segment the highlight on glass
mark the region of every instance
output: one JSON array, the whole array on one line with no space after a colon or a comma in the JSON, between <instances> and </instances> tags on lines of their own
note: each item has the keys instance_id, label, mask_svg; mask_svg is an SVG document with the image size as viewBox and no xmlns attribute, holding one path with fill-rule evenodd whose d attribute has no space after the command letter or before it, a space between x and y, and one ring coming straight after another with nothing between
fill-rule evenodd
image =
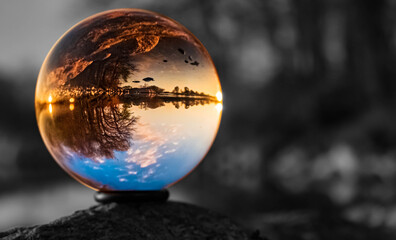
<instances>
[{"instance_id":1,"label":"highlight on glass","mask_svg":"<svg viewBox=\"0 0 396 240\"><path fill-rule=\"evenodd\" d=\"M223 96L217 73L211 58L201 42L180 24L171 19L157 13L135 9L118 9L97 14L82 21L73 27L60 38L49 52L42 66L37 82L35 100L36 116L41 135L50 153L61 167L73 177L82 183L96 190L107 191L157 190L170 186L193 170L205 156L212 144L217 133L221 117Z\"/></svg>"}]
</instances>

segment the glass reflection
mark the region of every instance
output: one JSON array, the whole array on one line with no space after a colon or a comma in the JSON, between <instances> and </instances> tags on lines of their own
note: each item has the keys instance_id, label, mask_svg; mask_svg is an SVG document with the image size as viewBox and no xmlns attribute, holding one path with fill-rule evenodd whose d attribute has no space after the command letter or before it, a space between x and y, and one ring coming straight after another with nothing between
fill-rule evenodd
<instances>
[{"instance_id":1,"label":"glass reflection","mask_svg":"<svg viewBox=\"0 0 396 240\"><path fill-rule=\"evenodd\" d=\"M81 182L94 189L105 191L140 190L154 190L163 188L175 182L190 172L202 159L210 147L216 135L222 110L222 92L216 71L208 53L199 41L181 25L163 16L150 12L133 9L123 9L105 12L84 20L66 33L51 50L42 66L36 88L36 114L41 134L47 147L56 160L68 173Z\"/></svg>"}]
</instances>

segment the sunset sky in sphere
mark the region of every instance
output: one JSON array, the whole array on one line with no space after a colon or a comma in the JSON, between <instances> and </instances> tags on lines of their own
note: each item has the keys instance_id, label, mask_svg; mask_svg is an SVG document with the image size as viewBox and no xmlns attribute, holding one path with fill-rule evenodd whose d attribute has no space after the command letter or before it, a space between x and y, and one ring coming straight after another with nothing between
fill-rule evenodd
<instances>
[{"instance_id":1,"label":"sunset sky in sphere","mask_svg":"<svg viewBox=\"0 0 396 240\"><path fill-rule=\"evenodd\" d=\"M187 29L168 18L158 15L154 15L147 11L131 9L121 9L106 12L95 15L82 21L69 30L65 35L61 37L51 50L46 59L39 74L39 79L36 91L36 100L44 101L53 89L68 85L72 82L84 82L92 81L91 85L96 87L95 82L100 82L100 78L89 75L96 68L106 69L110 63L130 64L134 66L126 80L120 82L119 87L127 86L138 87L144 85L143 78L151 77L155 80L146 84L162 87L167 91L171 91L177 86L182 89L186 86L191 90L208 94L213 96L221 90L216 70L210 57L206 50L199 41Z\"/></svg>"}]
</instances>

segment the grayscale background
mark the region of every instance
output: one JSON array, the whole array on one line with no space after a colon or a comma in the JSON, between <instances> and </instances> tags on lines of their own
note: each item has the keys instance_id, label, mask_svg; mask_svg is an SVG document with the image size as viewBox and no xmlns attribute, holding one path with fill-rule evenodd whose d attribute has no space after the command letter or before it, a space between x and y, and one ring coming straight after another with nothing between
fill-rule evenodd
<instances>
[{"instance_id":1,"label":"grayscale background","mask_svg":"<svg viewBox=\"0 0 396 240\"><path fill-rule=\"evenodd\" d=\"M251 230L259 230L271 239L301 239L305 240L326 239L396 239L396 1L386 0L221 0L216 1L176 0L163 1L159 0L1 0L0 8L0 232L15 227L45 223L94 204L93 191L79 184L58 167L47 151L38 132L34 111L34 94L36 79L41 65L47 53L58 38L77 22L95 13L110 9L127 7L147 9L164 14L180 22L199 38L212 56L222 83L224 98L223 118L218 136L211 150L203 162L193 173L170 189L171 199L196 204L228 215Z\"/></svg>"}]
</instances>

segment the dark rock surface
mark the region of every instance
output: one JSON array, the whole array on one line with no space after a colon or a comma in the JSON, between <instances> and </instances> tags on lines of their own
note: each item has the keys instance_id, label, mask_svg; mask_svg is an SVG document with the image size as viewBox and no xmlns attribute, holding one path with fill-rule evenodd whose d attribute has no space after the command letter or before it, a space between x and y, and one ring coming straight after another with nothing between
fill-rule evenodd
<instances>
[{"instance_id":1,"label":"dark rock surface","mask_svg":"<svg viewBox=\"0 0 396 240\"><path fill-rule=\"evenodd\" d=\"M24 228L18 228L5 232L0 233L0 239L94 239L242 239L265 239L260 237L258 233L253 234L249 233L241 227L228 218L214 212L188 204L173 202L168 202L164 203L134 203L128 204L112 203L95 206L85 210L78 211L70 216L61 218L51 223L43 225Z\"/></svg>"}]
</instances>

